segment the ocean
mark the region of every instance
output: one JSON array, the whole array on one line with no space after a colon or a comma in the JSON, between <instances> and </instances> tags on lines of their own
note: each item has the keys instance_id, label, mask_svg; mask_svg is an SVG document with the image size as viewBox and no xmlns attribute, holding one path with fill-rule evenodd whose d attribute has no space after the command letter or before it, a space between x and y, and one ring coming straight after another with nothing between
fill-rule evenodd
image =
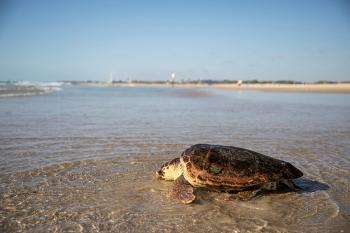
<instances>
[{"instance_id":1,"label":"ocean","mask_svg":"<svg viewBox=\"0 0 350 233\"><path fill-rule=\"evenodd\" d=\"M5 90L0 102L0 232L237 232L347 232L350 228L350 94L293 93L225 90L210 88L132 87L104 87L55 84L48 92L31 91L29 95L20 95L26 93L26 87L11 92ZM290 162L304 172L304 176L295 182L302 188L297 192L270 193L247 201L229 200L228 194L199 190L196 203L189 205L178 204L167 196L172 182L156 180L155 173L163 163L180 155L187 147L198 143L230 145L249 149ZM2 85L0 89L7 89L6 85Z\"/></svg>"}]
</instances>

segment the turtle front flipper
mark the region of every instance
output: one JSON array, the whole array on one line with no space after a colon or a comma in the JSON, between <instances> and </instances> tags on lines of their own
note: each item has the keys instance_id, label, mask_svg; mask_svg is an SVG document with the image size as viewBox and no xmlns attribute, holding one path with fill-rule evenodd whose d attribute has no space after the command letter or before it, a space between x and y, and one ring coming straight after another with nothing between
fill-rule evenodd
<instances>
[{"instance_id":1,"label":"turtle front flipper","mask_svg":"<svg viewBox=\"0 0 350 233\"><path fill-rule=\"evenodd\" d=\"M174 181L172 186L170 190L170 196L178 201L183 203L185 204L189 204L193 202L196 198L196 196L194 194L194 188L187 182L183 176L182 174L180 177L179 177Z\"/></svg>"}]
</instances>

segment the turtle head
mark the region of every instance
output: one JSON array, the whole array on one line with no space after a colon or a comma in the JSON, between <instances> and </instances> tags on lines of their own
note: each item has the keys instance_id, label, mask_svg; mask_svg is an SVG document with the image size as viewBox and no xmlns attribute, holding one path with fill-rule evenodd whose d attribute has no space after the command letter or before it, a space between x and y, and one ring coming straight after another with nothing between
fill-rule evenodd
<instances>
[{"instance_id":1,"label":"turtle head","mask_svg":"<svg viewBox=\"0 0 350 233\"><path fill-rule=\"evenodd\" d=\"M178 178L178 177L182 175L182 166L181 168L180 158L176 158L162 165L160 170L156 172L156 175L158 179L169 180L174 180Z\"/></svg>"}]
</instances>

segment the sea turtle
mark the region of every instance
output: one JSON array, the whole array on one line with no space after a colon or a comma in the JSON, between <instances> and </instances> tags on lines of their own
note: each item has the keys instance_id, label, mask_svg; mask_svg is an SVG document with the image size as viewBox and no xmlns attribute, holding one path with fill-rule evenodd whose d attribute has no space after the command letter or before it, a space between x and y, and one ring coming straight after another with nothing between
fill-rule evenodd
<instances>
[{"instance_id":1,"label":"sea turtle","mask_svg":"<svg viewBox=\"0 0 350 233\"><path fill-rule=\"evenodd\" d=\"M248 200L255 196L260 190L275 190L282 186L285 186L294 191L297 187L292 180L303 176L302 172L288 162L283 161L246 149L230 146L213 145L203 144L196 144L185 150L181 156L163 164L160 170L156 172L157 178L165 180L174 180L170 193L171 196L179 201L187 204L191 203L195 200L194 187L203 188L215 191L222 191L230 193L242 200Z\"/></svg>"}]
</instances>

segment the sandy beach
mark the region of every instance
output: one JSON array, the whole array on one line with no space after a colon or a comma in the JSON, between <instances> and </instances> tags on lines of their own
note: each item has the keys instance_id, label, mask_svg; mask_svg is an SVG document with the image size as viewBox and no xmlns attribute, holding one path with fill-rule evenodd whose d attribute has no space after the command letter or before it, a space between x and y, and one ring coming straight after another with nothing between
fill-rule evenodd
<instances>
[{"instance_id":1,"label":"sandy beach","mask_svg":"<svg viewBox=\"0 0 350 233\"><path fill-rule=\"evenodd\" d=\"M240 85L234 84L217 84L211 86L224 89L245 90L252 90L265 91L288 92L305 92L328 93L350 93L350 84L346 83L342 83L340 84L244 84Z\"/></svg>"},{"instance_id":2,"label":"sandy beach","mask_svg":"<svg viewBox=\"0 0 350 233\"><path fill-rule=\"evenodd\" d=\"M155 87L162 88L166 87L183 88L189 88L193 89L200 88L215 88L232 90L249 91L256 91L279 92L298 92L321 93L350 93L350 83L324 84L315 84L311 83L307 84L277 84L273 83L259 84L244 84L239 85L235 84L211 84L211 85L200 83L196 84L190 83L177 83L173 85L169 84L139 83L117 83L115 84L110 84L107 86L122 87ZM85 84L89 86L97 84L95 84Z\"/></svg>"}]
</instances>

